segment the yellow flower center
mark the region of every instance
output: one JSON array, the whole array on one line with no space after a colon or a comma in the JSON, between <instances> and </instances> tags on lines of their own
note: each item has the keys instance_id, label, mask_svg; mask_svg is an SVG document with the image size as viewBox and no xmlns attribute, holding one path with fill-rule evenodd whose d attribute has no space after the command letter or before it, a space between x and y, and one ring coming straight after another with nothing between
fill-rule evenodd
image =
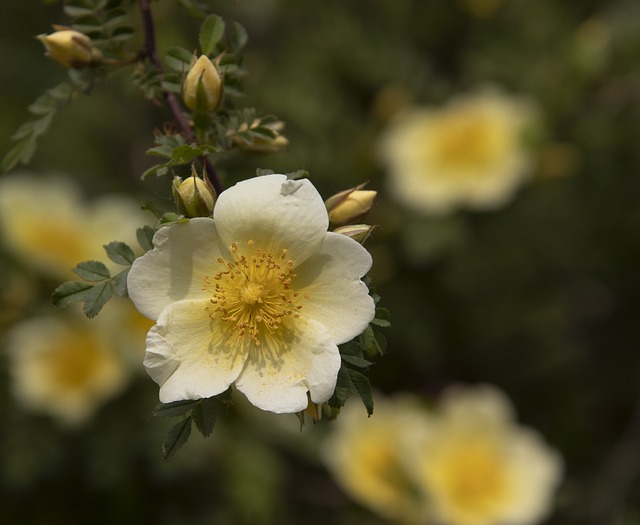
<instances>
[{"instance_id":1,"label":"yellow flower center","mask_svg":"<svg viewBox=\"0 0 640 525\"><path fill-rule=\"evenodd\" d=\"M218 262L223 268L211 278L206 276L204 289L210 291L212 295L210 301L213 306L206 307L211 319L218 319L222 321L232 337L241 343L245 336L259 346L265 336L276 333L285 318L299 318L298 312L302 307L301 301L309 296L296 291L291 286L296 275L293 270L293 261L287 258L287 250L283 248L277 256L254 247L255 242L248 240L246 254L239 253L237 243L230 246L233 262L218 258Z\"/></svg>"},{"instance_id":2,"label":"yellow flower center","mask_svg":"<svg viewBox=\"0 0 640 525\"><path fill-rule=\"evenodd\" d=\"M496 158L504 148L506 138L504 131L498 123L492 121L488 116L479 113L473 114L466 112L449 116L440 123L433 145L436 158L441 165L462 169L481 169Z\"/></svg>"},{"instance_id":3,"label":"yellow flower center","mask_svg":"<svg viewBox=\"0 0 640 525\"><path fill-rule=\"evenodd\" d=\"M498 449L485 442L451 442L441 456L433 459L430 475L432 485L447 502L447 506L451 515L473 517L479 521L492 518L504 505L510 497L510 487L504 458Z\"/></svg>"},{"instance_id":4,"label":"yellow flower center","mask_svg":"<svg viewBox=\"0 0 640 525\"><path fill-rule=\"evenodd\" d=\"M87 387L90 382L94 381L101 368L110 362L109 352L95 337L85 333L78 333L66 338L59 342L42 357L46 363L52 379L59 388L72 391L79 390Z\"/></svg>"}]
</instances>

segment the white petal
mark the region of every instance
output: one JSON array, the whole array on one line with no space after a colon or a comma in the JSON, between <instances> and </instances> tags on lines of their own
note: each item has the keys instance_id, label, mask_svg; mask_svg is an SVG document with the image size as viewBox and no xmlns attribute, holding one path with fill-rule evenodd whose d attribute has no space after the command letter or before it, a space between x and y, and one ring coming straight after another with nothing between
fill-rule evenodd
<instances>
[{"instance_id":1,"label":"white petal","mask_svg":"<svg viewBox=\"0 0 640 525\"><path fill-rule=\"evenodd\" d=\"M145 366L149 374L160 386L160 401L164 403L180 400L210 397L224 392L239 375L246 361L246 351L227 344L225 335L221 332L219 323L209 318L209 312L205 309L210 303L206 300L191 301L187 300L172 304L163 311L156 325L151 329L147 338L147 354L145 358Z\"/></svg>"},{"instance_id":2,"label":"white petal","mask_svg":"<svg viewBox=\"0 0 640 525\"><path fill-rule=\"evenodd\" d=\"M283 175L269 175L242 181L220 194L213 215L221 239L226 248L236 241L240 247L250 240L255 241L256 246L270 253L279 254L282 249L288 249L287 257L293 260L295 264L300 264L315 250L322 240L328 228L328 216L323 200L312 184L307 180L289 180Z\"/></svg>"},{"instance_id":3,"label":"white petal","mask_svg":"<svg viewBox=\"0 0 640 525\"><path fill-rule=\"evenodd\" d=\"M295 269L296 275L293 287L296 291L309 293L309 298L303 304L300 314L317 321L325 326L336 344L343 344L363 332L375 315L375 306L366 286L360 279L371 268L372 262L371 256L360 244L346 236L329 232L320 248L302 265Z\"/></svg>"},{"instance_id":4,"label":"white petal","mask_svg":"<svg viewBox=\"0 0 640 525\"><path fill-rule=\"evenodd\" d=\"M213 220L208 218L197 218L183 224L178 224L160 229L153 238L154 248L134 262L128 276L128 293L138 310L144 315L152 319L157 319L163 309L171 303L185 299L207 299L211 297L210 293L203 290L205 276L211 276L216 272L217 259L221 254Z\"/></svg>"},{"instance_id":5,"label":"white petal","mask_svg":"<svg viewBox=\"0 0 640 525\"><path fill-rule=\"evenodd\" d=\"M323 326L312 320L306 320L301 318L282 325L278 331L277 336L267 340L261 346L252 348L245 367L236 382L237 389L245 394L251 403L261 409L279 413L291 413L304 410L308 405L307 391L309 391L313 402L321 403L329 399L334 392L341 361L337 346L333 343L329 334Z\"/></svg>"}]
</instances>

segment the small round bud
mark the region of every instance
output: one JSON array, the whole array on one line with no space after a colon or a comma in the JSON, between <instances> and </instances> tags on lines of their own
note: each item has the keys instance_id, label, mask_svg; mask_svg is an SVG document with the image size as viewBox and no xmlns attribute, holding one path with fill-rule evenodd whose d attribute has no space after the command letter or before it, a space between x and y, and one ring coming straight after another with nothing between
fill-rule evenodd
<instances>
[{"instance_id":1,"label":"small round bud","mask_svg":"<svg viewBox=\"0 0 640 525\"><path fill-rule=\"evenodd\" d=\"M377 192L370 190L362 190L355 188L337 194L330 198L325 202L328 211L329 219L333 224L340 225L351 223L363 217L373 206Z\"/></svg>"},{"instance_id":2,"label":"small round bud","mask_svg":"<svg viewBox=\"0 0 640 525\"><path fill-rule=\"evenodd\" d=\"M66 68L70 68L79 69L96 65L100 63L102 59L102 54L100 50L92 46L90 38L84 34L74 30L66 29L61 29L49 35L38 35L37 38L42 42L46 49L46 56L48 56Z\"/></svg>"},{"instance_id":3,"label":"small round bud","mask_svg":"<svg viewBox=\"0 0 640 525\"><path fill-rule=\"evenodd\" d=\"M195 175L183 180L179 177L174 178L172 189L173 196L180 213L189 218L198 217L211 217L216 199L214 190L209 185L206 181Z\"/></svg>"},{"instance_id":4,"label":"small round bud","mask_svg":"<svg viewBox=\"0 0 640 525\"><path fill-rule=\"evenodd\" d=\"M193 65L186 76L183 86L183 99L186 106L193 111L202 113L214 111L219 105L221 101L223 85L221 76L216 66L206 55L201 55Z\"/></svg>"}]
</instances>

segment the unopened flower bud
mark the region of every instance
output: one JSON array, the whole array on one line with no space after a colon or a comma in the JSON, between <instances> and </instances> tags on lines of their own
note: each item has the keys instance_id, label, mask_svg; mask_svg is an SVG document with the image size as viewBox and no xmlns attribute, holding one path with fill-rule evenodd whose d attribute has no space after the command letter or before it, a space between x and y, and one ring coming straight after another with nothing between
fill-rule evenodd
<instances>
[{"instance_id":1,"label":"unopened flower bud","mask_svg":"<svg viewBox=\"0 0 640 525\"><path fill-rule=\"evenodd\" d=\"M221 76L216 66L206 55L202 55L193 65L186 76L183 86L183 99L186 106L193 111L202 113L214 111L221 103L223 84Z\"/></svg>"},{"instance_id":2,"label":"unopened flower bud","mask_svg":"<svg viewBox=\"0 0 640 525\"><path fill-rule=\"evenodd\" d=\"M183 181L179 176L174 178L172 189L173 196L180 213L189 218L198 217L211 217L215 203L215 192L206 181L194 174Z\"/></svg>"},{"instance_id":3,"label":"unopened flower bud","mask_svg":"<svg viewBox=\"0 0 640 525\"><path fill-rule=\"evenodd\" d=\"M325 203L328 211L329 219L333 224L342 225L354 222L364 216L373 206L377 192L372 190L361 190L362 185L355 188L341 192L329 198Z\"/></svg>"},{"instance_id":4,"label":"unopened flower bud","mask_svg":"<svg viewBox=\"0 0 640 525\"><path fill-rule=\"evenodd\" d=\"M362 244L368 239L372 232L376 227L375 225L360 224L351 225L341 226L335 229L334 232L347 236Z\"/></svg>"},{"instance_id":5,"label":"unopened flower bud","mask_svg":"<svg viewBox=\"0 0 640 525\"><path fill-rule=\"evenodd\" d=\"M100 50L92 46L90 38L81 32L69 29L61 29L47 36L46 34L36 36L44 45L46 49L46 55L67 68L79 69L99 64L102 59L102 54Z\"/></svg>"}]
</instances>

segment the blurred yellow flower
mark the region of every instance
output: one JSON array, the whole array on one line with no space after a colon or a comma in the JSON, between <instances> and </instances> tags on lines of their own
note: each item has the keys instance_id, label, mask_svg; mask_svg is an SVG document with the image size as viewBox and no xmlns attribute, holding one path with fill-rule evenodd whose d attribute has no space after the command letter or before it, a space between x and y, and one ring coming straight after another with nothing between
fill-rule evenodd
<instances>
[{"instance_id":1,"label":"blurred yellow flower","mask_svg":"<svg viewBox=\"0 0 640 525\"><path fill-rule=\"evenodd\" d=\"M28 320L17 325L7 334L7 350L13 392L17 400L27 409L49 414L65 424L72 425L80 424L90 418L100 405L120 392L129 378L128 368L112 340L113 331L104 329L95 321L88 320L81 315L67 312L66 316L45 316Z\"/></svg>"},{"instance_id":2,"label":"blurred yellow flower","mask_svg":"<svg viewBox=\"0 0 640 525\"><path fill-rule=\"evenodd\" d=\"M521 525L538 523L549 511L553 495L561 476L561 460L557 453L549 448L535 431L515 425L509 400L497 389L487 386L473 387L454 387L443 394L438 410L433 416L422 419L422 429L412 431L411 441L407 448L407 466L412 470L413 476L430 502L432 516L436 522L448 525Z\"/></svg>"},{"instance_id":3,"label":"blurred yellow flower","mask_svg":"<svg viewBox=\"0 0 640 525\"><path fill-rule=\"evenodd\" d=\"M425 413L408 399L387 399L376 396L375 414L369 419L361 403L350 402L342 409L336 422L334 432L324 444L322 458L342 488L353 498L379 515L405 523L424 523L426 506L404 463L403 454L406 438Z\"/></svg>"},{"instance_id":4,"label":"blurred yellow flower","mask_svg":"<svg viewBox=\"0 0 640 525\"><path fill-rule=\"evenodd\" d=\"M123 196L105 196L88 203L83 200L79 189L71 179L37 177L25 174L0 178L0 238L7 248L37 270L56 279L77 279L71 271L77 263L87 260L98 260L107 262L103 245L116 240L125 242L133 247L137 246L135 233L136 228L148 222L148 218L140 209L136 201Z\"/></svg>"},{"instance_id":5,"label":"blurred yellow flower","mask_svg":"<svg viewBox=\"0 0 640 525\"><path fill-rule=\"evenodd\" d=\"M399 201L419 212L431 214L446 213L459 206L484 209L498 207L508 200L528 173L532 162L523 144L523 132L533 121L533 111L530 103L509 96L497 90L487 90L454 99L442 108L416 108L407 110L398 116L383 136L380 145L380 157L389 169L389 188Z\"/></svg>"}]
</instances>

